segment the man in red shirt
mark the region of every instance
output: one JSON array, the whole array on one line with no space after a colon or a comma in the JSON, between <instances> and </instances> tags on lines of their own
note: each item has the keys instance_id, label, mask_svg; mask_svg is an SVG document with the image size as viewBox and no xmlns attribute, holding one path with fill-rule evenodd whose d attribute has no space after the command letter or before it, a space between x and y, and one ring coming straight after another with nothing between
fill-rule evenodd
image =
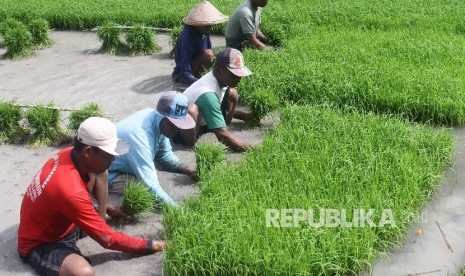
<instances>
[{"instance_id":1,"label":"man in red shirt","mask_svg":"<svg viewBox=\"0 0 465 276\"><path fill-rule=\"evenodd\" d=\"M89 174L99 174L106 171L115 157L124 154L129 150L129 146L117 138L115 125L106 119L97 117L92 117L81 123L74 147L65 148L48 160L29 185L22 201L18 234L18 251L22 260L28 263L41 275L94 275L94 270L76 246L77 240L85 234L95 240L105 248L134 253L152 253L162 251L164 246L164 242L134 237L112 230L97 212L94 207L86 185L89 181Z\"/></svg>"}]
</instances>

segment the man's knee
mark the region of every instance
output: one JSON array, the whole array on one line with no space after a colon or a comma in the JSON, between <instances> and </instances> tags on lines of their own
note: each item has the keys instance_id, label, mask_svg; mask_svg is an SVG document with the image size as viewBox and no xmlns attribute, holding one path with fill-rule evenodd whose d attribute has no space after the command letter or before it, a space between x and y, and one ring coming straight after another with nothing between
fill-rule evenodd
<instances>
[{"instance_id":1,"label":"man's knee","mask_svg":"<svg viewBox=\"0 0 465 276\"><path fill-rule=\"evenodd\" d=\"M87 260L83 257L77 254L73 254L69 255L64 259L59 272L59 275L76 275L89 276L93 276L95 275L95 271L94 270Z\"/></svg>"},{"instance_id":2,"label":"man's knee","mask_svg":"<svg viewBox=\"0 0 465 276\"><path fill-rule=\"evenodd\" d=\"M198 106L195 104L189 104L188 111L189 115L196 121L197 124L198 115L199 117L199 111L200 113Z\"/></svg>"},{"instance_id":3,"label":"man's knee","mask_svg":"<svg viewBox=\"0 0 465 276\"><path fill-rule=\"evenodd\" d=\"M212 50L210 49L206 49L195 57L192 62L192 69L194 73L194 75L199 74L203 71L211 67L215 58Z\"/></svg>"},{"instance_id":4,"label":"man's knee","mask_svg":"<svg viewBox=\"0 0 465 276\"><path fill-rule=\"evenodd\" d=\"M205 49L201 54L202 57L208 60L209 60L213 61L215 58L214 54L212 50L213 49Z\"/></svg>"},{"instance_id":5,"label":"man's knee","mask_svg":"<svg viewBox=\"0 0 465 276\"><path fill-rule=\"evenodd\" d=\"M228 99L230 103L237 103L239 99L239 95L237 89L231 87L229 93L229 97Z\"/></svg>"}]
</instances>

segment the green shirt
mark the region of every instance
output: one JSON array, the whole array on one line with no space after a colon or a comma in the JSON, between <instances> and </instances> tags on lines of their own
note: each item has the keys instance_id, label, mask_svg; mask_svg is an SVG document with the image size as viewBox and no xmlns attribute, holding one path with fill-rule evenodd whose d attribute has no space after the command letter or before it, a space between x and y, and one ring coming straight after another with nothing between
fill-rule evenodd
<instances>
[{"instance_id":1,"label":"green shirt","mask_svg":"<svg viewBox=\"0 0 465 276\"><path fill-rule=\"evenodd\" d=\"M220 128L225 128L226 124L221 110L221 104L217 95L214 91L206 92L199 96L195 102L206 123L209 130Z\"/></svg>"}]
</instances>

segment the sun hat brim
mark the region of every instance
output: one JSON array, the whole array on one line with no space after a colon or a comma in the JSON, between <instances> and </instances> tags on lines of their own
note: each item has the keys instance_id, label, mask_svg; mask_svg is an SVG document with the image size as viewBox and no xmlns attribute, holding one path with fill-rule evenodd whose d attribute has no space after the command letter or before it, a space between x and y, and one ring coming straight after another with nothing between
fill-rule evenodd
<instances>
[{"instance_id":1,"label":"sun hat brim","mask_svg":"<svg viewBox=\"0 0 465 276\"><path fill-rule=\"evenodd\" d=\"M127 143L122 140L118 139L115 142L109 145L102 146L98 146L100 149L114 156L120 156L125 154L129 151L130 147Z\"/></svg>"},{"instance_id":2,"label":"sun hat brim","mask_svg":"<svg viewBox=\"0 0 465 276\"><path fill-rule=\"evenodd\" d=\"M238 68L233 68L227 67L229 71L233 73L235 75L239 77L244 77L249 76L253 73L246 67Z\"/></svg>"},{"instance_id":3,"label":"sun hat brim","mask_svg":"<svg viewBox=\"0 0 465 276\"><path fill-rule=\"evenodd\" d=\"M202 1L190 11L188 15L182 20L184 24L195 26L203 26L214 25L222 23L228 21L228 16L224 15L217 9L208 1Z\"/></svg>"}]
</instances>

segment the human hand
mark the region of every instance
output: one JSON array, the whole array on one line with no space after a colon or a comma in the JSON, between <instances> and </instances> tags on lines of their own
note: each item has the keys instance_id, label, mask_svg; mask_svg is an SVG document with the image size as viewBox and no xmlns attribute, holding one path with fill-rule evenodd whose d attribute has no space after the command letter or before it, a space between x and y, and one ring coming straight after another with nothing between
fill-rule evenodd
<instances>
[{"instance_id":1,"label":"human hand","mask_svg":"<svg viewBox=\"0 0 465 276\"><path fill-rule=\"evenodd\" d=\"M246 152L255 150L258 146L250 144L247 144L244 148L244 152Z\"/></svg>"},{"instance_id":2,"label":"human hand","mask_svg":"<svg viewBox=\"0 0 465 276\"><path fill-rule=\"evenodd\" d=\"M164 248L168 246L169 244L169 242L161 241L153 241L152 244L152 252L160 252L164 250Z\"/></svg>"},{"instance_id":3,"label":"human hand","mask_svg":"<svg viewBox=\"0 0 465 276\"><path fill-rule=\"evenodd\" d=\"M191 170L189 174L188 174L191 178L191 179L195 181L199 181L199 176L196 170Z\"/></svg>"},{"instance_id":4,"label":"human hand","mask_svg":"<svg viewBox=\"0 0 465 276\"><path fill-rule=\"evenodd\" d=\"M115 206L111 204L107 204L107 213L110 217L115 218L120 218L124 219L126 223L133 219L132 218L132 217L128 215L122 210L118 207Z\"/></svg>"}]
</instances>

